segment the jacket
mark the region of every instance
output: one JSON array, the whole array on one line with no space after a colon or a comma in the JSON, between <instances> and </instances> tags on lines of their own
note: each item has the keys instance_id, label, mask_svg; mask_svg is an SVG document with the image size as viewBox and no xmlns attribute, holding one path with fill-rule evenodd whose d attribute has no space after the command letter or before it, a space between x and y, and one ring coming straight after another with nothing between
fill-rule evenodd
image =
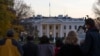
<instances>
[{"instance_id":1,"label":"jacket","mask_svg":"<svg viewBox=\"0 0 100 56\"><path fill-rule=\"evenodd\" d=\"M23 52L21 47L16 40L12 39L4 39L0 40L0 56L23 56Z\"/></svg>"},{"instance_id":2,"label":"jacket","mask_svg":"<svg viewBox=\"0 0 100 56\"><path fill-rule=\"evenodd\" d=\"M54 54L54 46L50 44L39 44L38 47L38 56L53 56Z\"/></svg>"},{"instance_id":3,"label":"jacket","mask_svg":"<svg viewBox=\"0 0 100 56\"><path fill-rule=\"evenodd\" d=\"M58 54L56 55L59 56L83 56L83 55L79 46L79 45L67 44L63 46L62 45L61 49L60 49Z\"/></svg>"},{"instance_id":4,"label":"jacket","mask_svg":"<svg viewBox=\"0 0 100 56\"><path fill-rule=\"evenodd\" d=\"M37 56L38 48L38 46L31 42L27 42L27 43L23 45L23 49L24 53L23 56Z\"/></svg>"},{"instance_id":5,"label":"jacket","mask_svg":"<svg viewBox=\"0 0 100 56\"><path fill-rule=\"evenodd\" d=\"M61 47L55 47L55 51L54 56L58 56L56 55L58 54Z\"/></svg>"},{"instance_id":6,"label":"jacket","mask_svg":"<svg viewBox=\"0 0 100 56\"><path fill-rule=\"evenodd\" d=\"M84 43L81 45L82 51L84 55L85 56L100 56L100 34L98 29L94 28L90 28L86 33L86 35Z\"/></svg>"}]
</instances>

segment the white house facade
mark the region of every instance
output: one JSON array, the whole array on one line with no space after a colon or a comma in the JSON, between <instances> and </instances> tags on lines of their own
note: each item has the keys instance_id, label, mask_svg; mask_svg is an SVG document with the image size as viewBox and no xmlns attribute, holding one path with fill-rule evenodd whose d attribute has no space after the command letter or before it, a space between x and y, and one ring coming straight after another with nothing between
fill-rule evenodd
<instances>
[{"instance_id":1,"label":"white house facade","mask_svg":"<svg viewBox=\"0 0 100 56\"><path fill-rule=\"evenodd\" d=\"M84 24L84 19L82 18L73 18L66 16L60 15L57 17L44 17L40 15L35 16L37 17L33 17L29 19L27 19L27 23L28 22L32 23L32 26L36 28L38 31L38 36L40 37L44 35L48 36L49 37L63 37L67 36L68 32L72 30L77 31L77 30L79 26L83 26ZM24 20L21 21L24 22Z\"/></svg>"}]
</instances>

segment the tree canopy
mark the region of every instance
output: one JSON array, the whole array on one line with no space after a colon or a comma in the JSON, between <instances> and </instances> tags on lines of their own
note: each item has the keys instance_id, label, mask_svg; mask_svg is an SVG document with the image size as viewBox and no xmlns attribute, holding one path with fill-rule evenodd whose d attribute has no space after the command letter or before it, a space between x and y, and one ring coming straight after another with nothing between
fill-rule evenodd
<instances>
[{"instance_id":1,"label":"tree canopy","mask_svg":"<svg viewBox=\"0 0 100 56\"><path fill-rule=\"evenodd\" d=\"M22 1L24 0L15 0L14 5L14 9L16 13L17 19L21 19L29 17L34 14L34 13L31 8L31 7L27 5L27 4Z\"/></svg>"},{"instance_id":2,"label":"tree canopy","mask_svg":"<svg viewBox=\"0 0 100 56\"><path fill-rule=\"evenodd\" d=\"M12 24L10 23L14 20L13 19L17 18L16 17L12 10L11 9L13 5L13 0L0 0L0 36L4 36L7 30L11 28Z\"/></svg>"},{"instance_id":3,"label":"tree canopy","mask_svg":"<svg viewBox=\"0 0 100 56\"><path fill-rule=\"evenodd\" d=\"M25 16L29 15L28 12L29 14L30 7L28 6L24 3L22 2L24 1L20 2L22 0L0 0L0 38L5 36L6 33L8 29L14 29L17 33L14 35L18 36L18 33L19 35L21 31L25 29L19 24L17 24L19 22L19 18L20 19ZM18 1L16 4L15 1ZM18 6L19 6L19 7L18 8ZM16 22L17 20L17 23Z\"/></svg>"}]
</instances>

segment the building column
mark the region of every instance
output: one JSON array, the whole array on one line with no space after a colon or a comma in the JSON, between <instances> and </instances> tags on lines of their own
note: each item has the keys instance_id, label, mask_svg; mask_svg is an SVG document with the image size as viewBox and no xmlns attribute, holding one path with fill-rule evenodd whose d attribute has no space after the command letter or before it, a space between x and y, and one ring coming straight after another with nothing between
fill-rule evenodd
<instances>
[{"instance_id":1,"label":"building column","mask_svg":"<svg viewBox=\"0 0 100 56\"><path fill-rule=\"evenodd\" d=\"M53 26L53 31L54 29L53 34L54 39L56 37L55 33L56 35L55 23Z\"/></svg>"},{"instance_id":2,"label":"building column","mask_svg":"<svg viewBox=\"0 0 100 56\"><path fill-rule=\"evenodd\" d=\"M47 24L47 35L49 38L49 24Z\"/></svg>"},{"instance_id":3,"label":"building column","mask_svg":"<svg viewBox=\"0 0 100 56\"><path fill-rule=\"evenodd\" d=\"M53 35L54 39L53 37L53 43L57 42L56 41L56 27L55 29L56 24L54 24L53 27Z\"/></svg>"},{"instance_id":4,"label":"building column","mask_svg":"<svg viewBox=\"0 0 100 56\"><path fill-rule=\"evenodd\" d=\"M42 24L40 24L40 37L42 37L43 33L42 28Z\"/></svg>"},{"instance_id":5,"label":"building column","mask_svg":"<svg viewBox=\"0 0 100 56\"><path fill-rule=\"evenodd\" d=\"M64 37L62 36L63 32L63 25L61 23L60 28L60 37Z\"/></svg>"}]
</instances>

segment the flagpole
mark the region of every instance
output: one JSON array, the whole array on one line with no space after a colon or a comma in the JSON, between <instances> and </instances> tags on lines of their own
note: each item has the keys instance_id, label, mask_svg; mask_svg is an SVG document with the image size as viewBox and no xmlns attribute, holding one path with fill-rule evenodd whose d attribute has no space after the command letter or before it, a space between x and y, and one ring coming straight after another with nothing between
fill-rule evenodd
<instances>
[{"instance_id":1,"label":"flagpole","mask_svg":"<svg viewBox=\"0 0 100 56\"><path fill-rule=\"evenodd\" d=\"M49 17L51 17L51 5L49 1Z\"/></svg>"}]
</instances>

